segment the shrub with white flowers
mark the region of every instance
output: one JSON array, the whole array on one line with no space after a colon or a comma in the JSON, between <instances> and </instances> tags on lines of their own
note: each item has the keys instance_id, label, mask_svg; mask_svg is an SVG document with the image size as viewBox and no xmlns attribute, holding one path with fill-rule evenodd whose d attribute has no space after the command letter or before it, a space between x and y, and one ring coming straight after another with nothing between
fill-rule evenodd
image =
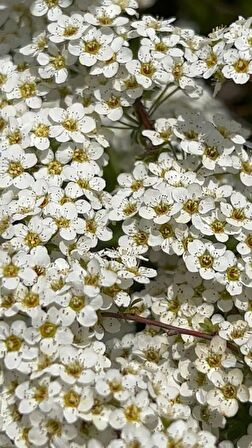
<instances>
[{"instance_id":1,"label":"shrub with white flowers","mask_svg":"<svg viewBox=\"0 0 252 448\"><path fill-rule=\"evenodd\" d=\"M241 17L229 26L217 29L206 37L195 34L193 30L176 26L175 19L157 19L148 15L139 16L136 0L3 0L1 4L0 75L0 224L1 238L0 261L0 363L1 369L0 444L1 448L174 448L252 447L252 381L252 159L249 124L236 122L216 96L225 82L244 84L252 80L252 20Z\"/></svg>"}]
</instances>

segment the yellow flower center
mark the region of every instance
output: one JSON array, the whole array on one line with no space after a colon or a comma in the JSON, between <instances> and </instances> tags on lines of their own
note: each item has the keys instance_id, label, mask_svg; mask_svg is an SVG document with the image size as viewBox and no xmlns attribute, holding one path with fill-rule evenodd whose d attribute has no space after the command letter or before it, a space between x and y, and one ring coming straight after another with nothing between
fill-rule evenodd
<instances>
[{"instance_id":1,"label":"yellow flower center","mask_svg":"<svg viewBox=\"0 0 252 448\"><path fill-rule=\"evenodd\" d=\"M129 203L123 208L123 212L125 216L129 216L137 211L137 205L134 203Z\"/></svg>"},{"instance_id":2,"label":"yellow flower center","mask_svg":"<svg viewBox=\"0 0 252 448\"><path fill-rule=\"evenodd\" d=\"M7 79L7 75L0 73L0 87L3 83L4 85L4 83Z\"/></svg>"},{"instance_id":3,"label":"yellow flower center","mask_svg":"<svg viewBox=\"0 0 252 448\"><path fill-rule=\"evenodd\" d=\"M76 148L73 153L72 160L77 161L77 162L82 163L90 160L89 157L85 151L81 148Z\"/></svg>"},{"instance_id":4,"label":"yellow flower center","mask_svg":"<svg viewBox=\"0 0 252 448\"><path fill-rule=\"evenodd\" d=\"M85 304L85 298L82 296L73 296L70 301L69 303L69 307L75 311L75 312L79 312L80 311L84 308Z\"/></svg>"},{"instance_id":5,"label":"yellow flower center","mask_svg":"<svg viewBox=\"0 0 252 448\"><path fill-rule=\"evenodd\" d=\"M207 358L206 360L208 364L211 368L217 368L221 366L221 363L222 355L220 354L211 353Z\"/></svg>"},{"instance_id":6,"label":"yellow flower center","mask_svg":"<svg viewBox=\"0 0 252 448\"><path fill-rule=\"evenodd\" d=\"M13 178L20 176L24 171L24 169L22 165L19 161L13 162L13 161L9 163L8 169L7 171L9 175Z\"/></svg>"},{"instance_id":7,"label":"yellow flower center","mask_svg":"<svg viewBox=\"0 0 252 448\"><path fill-rule=\"evenodd\" d=\"M62 55L59 55L50 57L50 61L53 66L56 70L59 70L66 67L65 59Z\"/></svg>"},{"instance_id":8,"label":"yellow flower center","mask_svg":"<svg viewBox=\"0 0 252 448\"><path fill-rule=\"evenodd\" d=\"M249 234L246 239L245 242L250 249L252 249L252 234Z\"/></svg>"},{"instance_id":9,"label":"yellow flower center","mask_svg":"<svg viewBox=\"0 0 252 448\"><path fill-rule=\"evenodd\" d=\"M99 16L98 20L100 24L105 26L110 25L113 23L113 19L105 15L104 15L100 17Z\"/></svg>"},{"instance_id":10,"label":"yellow flower center","mask_svg":"<svg viewBox=\"0 0 252 448\"><path fill-rule=\"evenodd\" d=\"M174 236L174 232L172 226L170 224L166 223L161 225L159 231L164 239L172 238Z\"/></svg>"},{"instance_id":11,"label":"yellow flower center","mask_svg":"<svg viewBox=\"0 0 252 448\"><path fill-rule=\"evenodd\" d=\"M236 72L241 73L245 73L247 72L250 61L249 60L245 60L240 58L240 59L233 64L233 66Z\"/></svg>"},{"instance_id":12,"label":"yellow flower center","mask_svg":"<svg viewBox=\"0 0 252 448\"><path fill-rule=\"evenodd\" d=\"M143 63L141 64L140 73L144 76L151 78L154 74L156 70L155 69L154 65L150 62L148 63Z\"/></svg>"},{"instance_id":13,"label":"yellow flower center","mask_svg":"<svg viewBox=\"0 0 252 448\"><path fill-rule=\"evenodd\" d=\"M218 234L219 233L223 233L225 228L225 223L224 221L216 220L211 223L211 228L213 232Z\"/></svg>"},{"instance_id":14,"label":"yellow flower center","mask_svg":"<svg viewBox=\"0 0 252 448\"><path fill-rule=\"evenodd\" d=\"M160 361L160 356L157 350L153 348L150 348L144 352L145 357L147 361L157 363Z\"/></svg>"},{"instance_id":15,"label":"yellow flower center","mask_svg":"<svg viewBox=\"0 0 252 448\"><path fill-rule=\"evenodd\" d=\"M46 4L48 7L48 8L52 8L57 6L59 2L59 0L44 0Z\"/></svg>"},{"instance_id":16,"label":"yellow flower center","mask_svg":"<svg viewBox=\"0 0 252 448\"><path fill-rule=\"evenodd\" d=\"M32 248L37 246L41 244L42 240L41 242L40 236L37 233L33 232L28 232L24 239L25 243L27 244L29 248Z\"/></svg>"},{"instance_id":17,"label":"yellow flower center","mask_svg":"<svg viewBox=\"0 0 252 448\"><path fill-rule=\"evenodd\" d=\"M5 343L6 347L8 352L14 352L19 351L22 346L23 343L21 338L20 338L15 335L10 335L10 336L6 338Z\"/></svg>"},{"instance_id":18,"label":"yellow flower center","mask_svg":"<svg viewBox=\"0 0 252 448\"><path fill-rule=\"evenodd\" d=\"M49 126L45 124L41 123L40 123L32 130L36 137L43 138L48 137L49 133Z\"/></svg>"},{"instance_id":19,"label":"yellow flower center","mask_svg":"<svg viewBox=\"0 0 252 448\"><path fill-rule=\"evenodd\" d=\"M86 220L86 230L90 233L95 234L97 229L97 225L95 219L88 219L90 220Z\"/></svg>"},{"instance_id":20,"label":"yellow flower center","mask_svg":"<svg viewBox=\"0 0 252 448\"><path fill-rule=\"evenodd\" d=\"M243 162L242 165L242 171L249 175L252 175L252 163L248 162Z\"/></svg>"},{"instance_id":21,"label":"yellow flower center","mask_svg":"<svg viewBox=\"0 0 252 448\"><path fill-rule=\"evenodd\" d=\"M199 201L197 200L188 199L183 206L183 209L188 213L192 215L193 214L197 213L199 209Z\"/></svg>"},{"instance_id":22,"label":"yellow flower center","mask_svg":"<svg viewBox=\"0 0 252 448\"><path fill-rule=\"evenodd\" d=\"M3 269L3 276L8 278L15 277L16 277L18 273L20 268L17 266L11 263L9 264L4 266Z\"/></svg>"},{"instance_id":23,"label":"yellow flower center","mask_svg":"<svg viewBox=\"0 0 252 448\"><path fill-rule=\"evenodd\" d=\"M29 98L35 95L36 93L36 83L34 82L27 82L25 83L19 87L19 90L22 98Z\"/></svg>"},{"instance_id":24,"label":"yellow flower center","mask_svg":"<svg viewBox=\"0 0 252 448\"><path fill-rule=\"evenodd\" d=\"M101 44L96 40L91 40L93 41L85 42L83 49L86 52L92 54L97 54L99 51L101 47Z\"/></svg>"},{"instance_id":25,"label":"yellow flower center","mask_svg":"<svg viewBox=\"0 0 252 448\"><path fill-rule=\"evenodd\" d=\"M78 27L71 25L69 25L65 27L63 35L66 37L71 37L78 31Z\"/></svg>"},{"instance_id":26,"label":"yellow flower center","mask_svg":"<svg viewBox=\"0 0 252 448\"><path fill-rule=\"evenodd\" d=\"M240 277L240 270L236 267L238 266L231 266L233 267L229 267L226 272L227 276L227 279L230 281L238 281Z\"/></svg>"},{"instance_id":27,"label":"yellow flower center","mask_svg":"<svg viewBox=\"0 0 252 448\"><path fill-rule=\"evenodd\" d=\"M211 52L205 60L207 67L210 68L216 65L217 61L217 57L215 53L213 52Z\"/></svg>"},{"instance_id":28,"label":"yellow flower center","mask_svg":"<svg viewBox=\"0 0 252 448\"><path fill-rule=\"evenodd\" d=\"M46 426L47 433L49 437L49 439L55 436L59 438L62 432L62 424L58 420L50 419L49 419L46 424L45 426Z\"/></svg>"},{"instance_id":29,"label":"yellow flower center","mask_svg":"<svg viewBox=\"0 0 252 448\"><path fill-rule=\"evenodd\" d=\"M69 118L65 119L62 123L62 125L67 131L72 132L76 132L78 129L78 125L77 121L71 118Z\"/></svg>"},{"instance_id":30,"label":"yellow flower center","mask_svg":"<svg viewBox=\"0 0 252 448\"><path fill-rule=\"evenodd\" d=\"M8 140L10 145L19 144L20 144L22 140L22 136L20 131L18 130L16 130L14 131L7 136Z\"/></svg>"},{"instance_id":31,"label":"yellow flower center","mask_svg":"<svg viewBox=\"0 0 252 448\"><path fill-rule=\"evenodd\" d=\"M142 231L138 231L133 237L134 242L138 245L146 245L148 241L148 234L146 232Z\"/></svg>"},{"instance_id":32,"label":"yellow flower center","mask_svg":"<svg viewBox=\"0 0 252 448\"><path fill-rule=\"evenodd\" d=\"M15 299L13 295L11 294L7 295L4 295L1 299L1 307L7 309L11 308L15 303Z\"/></svg>"},{"instance_id":33,"label":"yellow flower center","mask_svg":"<svg viewBox=\"0 0 252 448\"><path fill-rule=\"evenodd\" d=\"M34 394L34 398L37 402L41 402L47 398L48 398L48 390L47 386L43 385L39 385L35 390Z\"/></svg>"},{"instance_id":34,"label":"yellow flower center","mask_svg":"<svg viewBox=\"0 0 252 448\"><path fill-rule=\"evenodd\" d=\"M125 416L128 422L138 422L140 419L140 408L133 404L132 404L128 406L127 406L124 411Z\"/></svg>"},{"instance_id":35,"label":"yellow flower center","mask_svg":"<svg viewBox=\"0 0 252 448\"><path fill-rule=\"evenodd\" d=\"M217 147L215 146L210 146L206 145L204 151L204 155L210 159L214 161L219 157L219 153Z\"/></svg>"},{"instance_id":36,"label":"yellow flower center","mask_svg":"<svg viewBox=\"0 0 252 448\"><path fill-rule=\"evenodd\" d=\"M164 42L160 42L156 44L155 45L155 50L159 52L166 53L167 49L168 51L168 47Z\"/></svg>"},{"instance_id":37,"label":"yellow flower center","mask_svg":"<svg viewBox=\"0 0 252 448\"><path fill-rule=\"evenodd\" d=\"M39 299L39 295L35 293L31 292L28 292L23 299L22 302L23 305L28 308L34 308L38 306L40 302Z\"/></svg>"},{"instance_id":38,"label":"yellow flower center","mask_svg":"<svg viewBox=\"0 0 252 448\"><path fill-rule=\"evenodd\" d=\"M110 109L114 109L120 106L121 102L120 103L120 98L114 95L110 95L112 96L106 101L106 103Z\"/></svg>"},{"instance_id":39,"label":"yellow flower center","mask_svg":"<svg viewBox=\"0 0 252 448\"><path fill-rule=\"evenodd\" d=\"M77 392L73 390L70 390L64 394L64 404L66 407L77 408L80 402L81 398L81 397Z\"/></svg>"},{"instance_id":40,"label":"yellow flower center","mask_svg":"<svg viewBox=\"0 0 252 448\"><path fill-rule=\"evenodd\" d=\"M62 165L59 161L55 160L49 162L47 166L48 173L52 175L59 175L62 171Z\"/></svg>"},{"instance_id":41,"label":"yellow flower center","mask_svg":"<svg viewBox=\"0 0 252 448\"><path fill-rule=\"evenodd\" d=\"M213 264L213 260L214 261L212 256L206 252L206 253L199 257L198 257L200 265L203 268L212 268Z\"/></svg>"},{"instance_id":42,"label":"yellow flower center","mask_svg":"<svg viewBox=\"0 0 252 448\"><path fill-rule=\"evenodd\" d=\"M174 77L174 80L178 81L182 76L183 74L183 69L182 64L176 64L173 66L172 73Z\"/></svg>"},{"instance_id":43,"label":"yellow flower center","mask_svg":"<svg viewBox=\"0 0 252 448\"><path fill-rule=\"evenodd\" d=\"M243 208L238 208L236 209L237 208L233 209L231 216L231 218L238 221L242 221L246 218Z\"/></svg>"},{"instance_id":44,"label":"yellow flower center","mask_svg":"<svg viewBox=\"0 0 252 448\"><path fill-rule=\"evenodd\" d=\"M153 207L153 208L157 216L160 216L168 213L171 209L171 205L162 201L157 205Z\"/></svg>"},{"instance_id":45,"label":"yellow flower center","mask_svg":"<svg viewBox=\"0 0 252 448\"><path fill-rule=\"evenodd\" d=\"M56 226L57 224L58 229L64 228L68 228L70 225L70 220L66 218L62 217L58 218L55 219Z\"/></svg>"},{"instance_id":46,"label":"yellow flower center","mask_svg":"<svg viewBox=\"0 0 252 448\"><path fill-rule=\"evenodd\" d=\"M231 384L227 384L221 389L223 396L227 399L232 399L236 398L237 390L236 392L236 387Z\"/></svg>"},{"instance_id":47,"label":"yellow flower center","mask_svg":"<svg viewBox=\"0 0 252 448\"><path fill-rule=\"evenodd\" d=\"M40 326L39 330L42 338L50 338L54 337L57 331L57 325L50 322L46 322Z\"/></svg>"},{"instance_id":48,"label":"yellow flower center","mask_svg":"<svg viewBox=\"0 0 252 448\"><path fill-rule=\"evenodd\" d=\"M83 370L83 366L77 361L70 363L66 365L65 366L65 370L67 373L75 378L79 378Z\"/></svg>"}]
</instances>

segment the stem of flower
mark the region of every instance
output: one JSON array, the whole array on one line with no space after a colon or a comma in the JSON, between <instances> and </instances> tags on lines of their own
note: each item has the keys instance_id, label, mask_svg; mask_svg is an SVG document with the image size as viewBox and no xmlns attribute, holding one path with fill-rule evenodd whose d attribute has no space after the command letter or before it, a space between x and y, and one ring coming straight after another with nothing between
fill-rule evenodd
<instances>
[{"instance_id":1,"label":"stem of flower","mask_svg":"<svg viewBox=\"0 0 252 448\"><path fill-rule=\"evenodd\" d=\"M105 317L110 317L125 320L129 320L141 323L148 325L155 326L163 329L167 332L169 336L173 335L182 334L192 336L209 340L211 340L215 333L209 334L202 332L194 330L182 328L171 325L166 324L162 322L151 319L145 318L140 316L127 313L123 313L119 312L118 313L106 311L100 314Z\"/></svg>"}]
</instances>

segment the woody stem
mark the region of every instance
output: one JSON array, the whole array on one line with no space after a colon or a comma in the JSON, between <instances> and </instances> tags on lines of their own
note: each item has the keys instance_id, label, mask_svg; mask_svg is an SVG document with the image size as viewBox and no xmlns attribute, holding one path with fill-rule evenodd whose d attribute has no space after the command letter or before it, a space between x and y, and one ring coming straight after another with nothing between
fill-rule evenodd
<instances>
[{"instance_id":1,"label":"woody stem","mask_svg":"<svg viewBox=\"0 0 252 448\"><path fill-rule=\"evenodd\" d=\"M194 330L182 328L171 325L166 324L162 322L151 319L145 318L140 316L127 313L122 313L118 312L118 313L106 311L101 313L103 317L110 317L125 320L129 320L161 328L167 331L168 335L174 335L181 334L188 335L209 340L216 334L209 334L202 332Z\"/></svg>"}]
</instances>

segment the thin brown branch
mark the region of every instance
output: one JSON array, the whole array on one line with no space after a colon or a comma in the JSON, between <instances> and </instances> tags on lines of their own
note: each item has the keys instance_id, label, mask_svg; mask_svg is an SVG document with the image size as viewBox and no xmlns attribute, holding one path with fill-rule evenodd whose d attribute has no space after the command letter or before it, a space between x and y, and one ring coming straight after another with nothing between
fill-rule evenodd
<instances>
[{"instance_id":1,"label":"thin brown branch","mask_svg":"<svg viewBox=\"0 0 252 448\"><path fill-rule=\"evenodd\" d=\"M211 340L215 333L209 334L195 330L187 329L166 324L162 322L151 319L145 318L140 316L127 313L122 313L118 312L118 313L106 311L101 313L103 317L109 317L126 320L130 320L148 325L155 326L163 329L167 331L168 335L173 335L182 334L192 336L209 340Z\"/></svg>"},{"instance_id":2,"label":"thin brown branch","mask_svg":"<svg viewBox=\"0 0 252 448\"><path fill-rule=\"evenodd\" d=\"M152 130L155 128L154 127L153 123L140 98L139 98L135 101L134 106L137 118L139 122L145 130Z\"/></svg>"},{"instance_id":3,"label":"thin brown branch","mask_svg":"<svg viewBox=\"0 0 252 448\"><path fill-rule=\"evenodd\" d=\"M142 102L140 98L139 98L135 101L134 105L135 113L136 113L136 117L139 123L140 127L141 127L145 130L154 130L154 126L150 116ZM156 148L150 143L144 147L148 151L155 151Z\"/></svg>"}]
</instances>

